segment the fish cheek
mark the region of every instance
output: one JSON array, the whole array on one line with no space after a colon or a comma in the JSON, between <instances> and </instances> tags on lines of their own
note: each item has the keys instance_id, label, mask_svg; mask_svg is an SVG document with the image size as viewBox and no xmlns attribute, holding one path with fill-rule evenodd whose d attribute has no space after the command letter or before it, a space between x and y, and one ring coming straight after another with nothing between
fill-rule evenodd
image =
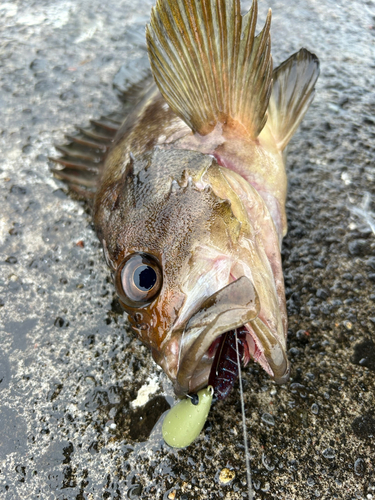
<instances>
[{"instance_id":1,"label":"fish cheek","mask_svg":"<svg viewBox=\"0 0 375 500\"><path fill-rule=\"evenodd\" d=\"M152 324L151 317L147 310L143 308L136 309L130 308L120 301L122 306L125 310L128 315L128 318L131 328L136 335L142 343L146 345L150 348L154 348L155 341L152 334Z\"/></svg>"},{"instance_id":2,"label":"fish cheek","mask_svg":"<svg viewBox=\"0 0 375 500\"><path fill-rule=\"evenodd\" d=\"M155 302L146 306L138 308L131 308L120 301L122 306L128 315L128 319L132 329L142 343L152 349L155 360L163 358L163 351L162 346L176 319L184 301L184 295L180 293L176 293L172 290L165 290L158 298Z\"/></svg>"},{"instance_id":3,"label":"fish cheek","mask_svg":"<svg viewBox=\"0 0 375 500\"><path fill-rule=\"evenodd\" d=\"M130 308L123 304L122 304L125 310L128 315L128 318L131 328L141 342L149 348L153 350L159 350L160 342L157 330L154 326L153 315L149 308L130 309Z\"/></svg>"}]
</instances>

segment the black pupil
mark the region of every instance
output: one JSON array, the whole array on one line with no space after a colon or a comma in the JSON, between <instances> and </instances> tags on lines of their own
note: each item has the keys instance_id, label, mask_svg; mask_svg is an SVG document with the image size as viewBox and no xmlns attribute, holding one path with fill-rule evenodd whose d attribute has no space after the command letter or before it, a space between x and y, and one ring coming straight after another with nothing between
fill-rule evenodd
<instances>
[{"instance_id":1,"label":"black pupil","mask_svg":"<svg viewBox=\"0 0 375 500\"><path fill-rule=\"evenodd\" d=\"M142 291L147 291L151 290L154 286L157 280L157 276L155 271L151 266L142 265L137 268L134 273L134 285Z\"/></svg>"}]
</instances>

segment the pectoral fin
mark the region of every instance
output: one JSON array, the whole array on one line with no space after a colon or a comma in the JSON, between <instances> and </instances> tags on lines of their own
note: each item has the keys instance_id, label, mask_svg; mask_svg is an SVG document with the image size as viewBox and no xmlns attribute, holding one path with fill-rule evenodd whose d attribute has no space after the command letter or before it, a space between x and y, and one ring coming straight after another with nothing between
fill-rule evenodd
<instances>
[{"instance_id":1,"label":"pectoral fin","mask_svg":"<svg viewBox=\"0 0 375 500\"><path fill-rule=\"evenodd\" d=\"M158 0L146 32L149 56L152 70L155 80L162 94L171 108L193 131L203 135L210 133L218 123L230 126L234 122L241 125L247 135L254 139L259 135L267 120L267 110L272 82L272 59L270 51L270 34L271 12L268 14L265 26L259 35L255 37L255 31L257 16L257 0L253 0L253 4L247 16L241 16L240 0Z\"/></svg>"},{"instance_id":2,"label":"pectoral fin","mask_svg":"<svg viewBox=\"0 0 375 500\"><path fill-rule=\"evenodd\" d=\"M283 151L294 134L311 103L315 94L315 84L319 75L319 61L316 55L303 48L285 61L273 71L273 88L268 109L268 125L271 129L280 150Z\"/></svg>"}]
</instances>

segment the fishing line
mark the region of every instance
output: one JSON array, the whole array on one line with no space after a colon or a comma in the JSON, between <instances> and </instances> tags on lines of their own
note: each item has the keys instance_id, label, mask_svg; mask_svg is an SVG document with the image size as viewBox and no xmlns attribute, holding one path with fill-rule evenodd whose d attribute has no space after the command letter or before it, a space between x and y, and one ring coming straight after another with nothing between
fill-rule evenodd
<instances>
[{"instance_id":1,"label":"fishing line","mask_svg":"<svg viewBox=\"0 0 375 500\"><path fill-rule=\"evenodd\" d=\"M247 480L249 500L253 500L254 496L254 491L252 487L251 471L248 445L247 436L247 431L245 417L245 411L243 391L240 360L239 354L237 332L237 328L235 331L236 349L238 369L239 375L238 374L241 400L242 421L243 433L245 451L246 468L247 476Z\"/></svg>"}]
</instances>

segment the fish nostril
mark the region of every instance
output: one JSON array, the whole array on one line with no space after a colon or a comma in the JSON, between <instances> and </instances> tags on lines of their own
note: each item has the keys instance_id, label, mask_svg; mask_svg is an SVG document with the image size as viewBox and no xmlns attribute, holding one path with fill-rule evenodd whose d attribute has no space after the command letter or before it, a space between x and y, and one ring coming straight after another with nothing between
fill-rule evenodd
<instances>
[{"instance_id":1,"label":"fish nostril","mask_svg":"<svg viewBox=\"0 0 375 500\"><path fill-rule=\"evenodd\" d=\"M140 323L143 319L143 315L140 313L138 312L134 314L134 318L137 323Z\"/></svg>"},{"instance_id":2,"label":"fish nostril","mask_svg":"<svg viewBox=\"0 0 375 500\"><path fill-rule=\"evenodd\" d=\"M145 331L149 331L150 327L150 326L147 322L143 321L143 314L138 312L128 317L128 318L131 325L133 329L139 330L143 332Z\"/></svg>"}]
</instances>

